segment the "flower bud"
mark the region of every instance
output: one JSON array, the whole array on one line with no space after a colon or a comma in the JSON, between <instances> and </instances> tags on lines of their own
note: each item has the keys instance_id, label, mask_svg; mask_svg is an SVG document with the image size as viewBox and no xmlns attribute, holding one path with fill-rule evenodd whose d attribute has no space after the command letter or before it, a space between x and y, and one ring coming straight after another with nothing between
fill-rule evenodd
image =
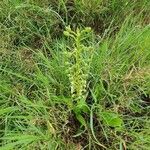
<instances>
[{"instance_id":1,"label":"flower bud","mask_svg":"<svg viewBox=\"0 0 150 150\"><path fill-rule=\"evenodd\" d=\"M69 37L70 35L71 34L67 31L65 31L63 32L65 36Z\"/></svg>"}]
</instances>

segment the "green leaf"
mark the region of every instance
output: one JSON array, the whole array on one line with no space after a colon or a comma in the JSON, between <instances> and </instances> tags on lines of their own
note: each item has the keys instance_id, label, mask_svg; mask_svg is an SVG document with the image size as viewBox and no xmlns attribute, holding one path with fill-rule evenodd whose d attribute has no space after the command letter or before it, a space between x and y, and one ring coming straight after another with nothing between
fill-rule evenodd
<instances>
[{"instance_id":1,"label":"green leaf","mask_svg":"<svg viewBox=\"0 0 150 150\"><path fill-rule=\"evenodd\" d=\"M113 112L101 112L101 116L104 123L109 126L112 127L117 128L117 127L121 128L123 124L123 120L121 119L119 115Z\"/></svg>"},{"instance_id":2,"label":"green leaf","mask_svg":"<svg viewBox=\"0 0 150 150\"><path fill-rule=\"evenodd\" d=\"M82 115L79 113L75 113L76 115L77 120L82 124L80 125L86 126L86 122Z\"/></svg>"},{"instance_id":3,"label":"green leaf","mask_svg":"<svg viewBox=\"0 0 150 150\"><path fill-rule=\"evenodd\" d=\"M82 112L87 113L89 111L88 106L85 101L81 99L79 102L78 100L78 102L74 109L75 112L80 113Z\"/></svg>"},{"instance_id":4,"label":"green leaf","mask_svg":"<svg viewBox=\"0 0 150 150\"><path fill-rule=\"evenodd\" d=\"M89 110L88 106L84 100L82 99L79 101L78 102L76 106L74 106L73 110L75 114L77 119L81 124L81 125L86 126L86 122L83 116L82 117L82 113L86 113L90 111Z\"/></svg>"}]
</instances>

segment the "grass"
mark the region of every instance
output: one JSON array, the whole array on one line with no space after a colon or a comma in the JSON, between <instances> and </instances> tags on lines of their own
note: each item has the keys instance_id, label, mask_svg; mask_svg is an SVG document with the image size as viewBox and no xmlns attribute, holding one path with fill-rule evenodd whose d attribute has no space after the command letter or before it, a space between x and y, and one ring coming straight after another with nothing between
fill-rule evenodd
<instances>
[{"instance_id":1,"label":"grass","mask_svg":"<svg viewBox=\"0 0 150 150\"><path fill-rule=\"evenodd\" d=\"M0 31L1 35L0 40L0 150L28 150L32 149L47 150L80 150L84 149L95 150L103 149L114 150L149 150L150 144L150 114L149 110L150 106L150 24L149 8L150 4L149 0L135 0L131 1L127 0L122 1L118 0L107 1L101 0L50 0L27 0L29 1L17 0L9 1L2 0L0 3Z\"/></svg>"}]
</instances>

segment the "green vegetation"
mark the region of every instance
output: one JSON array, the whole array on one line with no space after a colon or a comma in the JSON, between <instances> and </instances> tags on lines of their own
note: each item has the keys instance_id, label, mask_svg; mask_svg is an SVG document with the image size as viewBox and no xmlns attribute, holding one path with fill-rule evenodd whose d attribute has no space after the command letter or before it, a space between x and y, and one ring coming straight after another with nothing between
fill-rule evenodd
<instances>
[{"instance_id":1,"label":"green vegetation","mask_svg":"<svg viewBox=\"0 0 150 150\"><path fill-rule=\"evenodd\" d=\"M150 144L150 61L150 0L44 0L1 0L0 3L0 105L0 150L71 150L128 150L149 150Z\"/></svg>"}]
</instances>

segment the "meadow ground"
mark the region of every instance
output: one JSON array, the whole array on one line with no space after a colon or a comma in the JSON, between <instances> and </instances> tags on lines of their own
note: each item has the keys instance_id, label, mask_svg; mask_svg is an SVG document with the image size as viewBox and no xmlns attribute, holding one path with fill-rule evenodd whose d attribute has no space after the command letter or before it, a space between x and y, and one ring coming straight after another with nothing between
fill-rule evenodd
<instances>
[{"instance_id":1,"label":"meadow ground","mask_svg":"<svg viewBox=\"0 0 150 150\"><path fill-rule=\"evenodd\" d=\"M0 3L0 103L0 150L103 150L150 150L150 0L44 0L1 0Z\"/></svg>"}]
</instances>

